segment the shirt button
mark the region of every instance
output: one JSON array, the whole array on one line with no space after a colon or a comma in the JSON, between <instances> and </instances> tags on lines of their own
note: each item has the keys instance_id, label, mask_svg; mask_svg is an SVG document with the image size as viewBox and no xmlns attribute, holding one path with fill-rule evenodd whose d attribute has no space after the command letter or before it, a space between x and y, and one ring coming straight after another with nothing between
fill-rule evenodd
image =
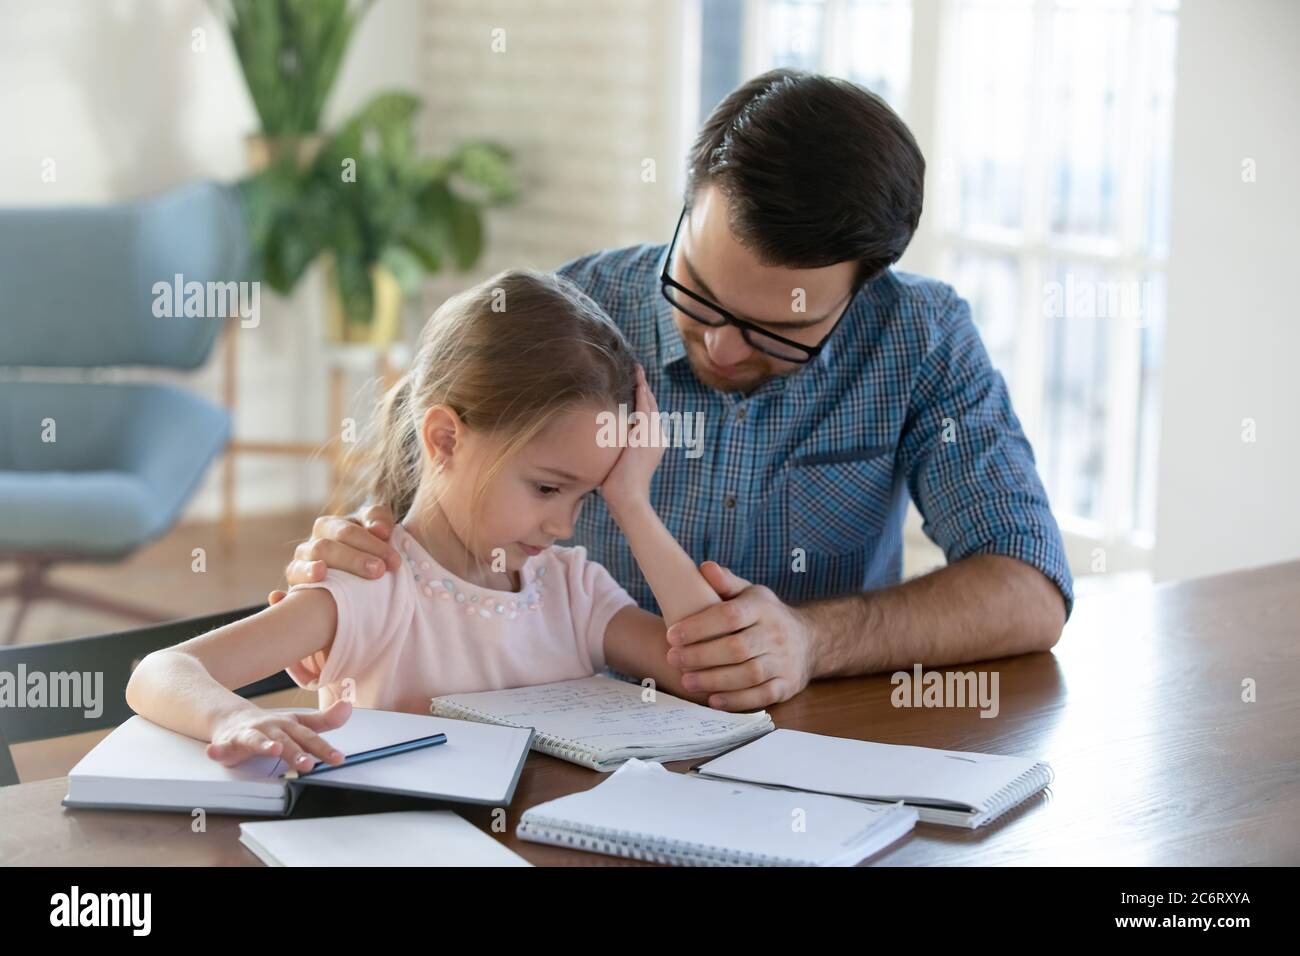
<instances>
[{"instance_id":1,"label":"shirt button","mask_svg":"<svg viewBox=\"0 0 1300 956\"><path fill-rule=\"evenodd\" d=\"M738 420L745 420L747 416L747 408L743 405L738 407L735 414Z\"/></svg>"},{"instance_id":2,"label":"shirt button","mask_svg":"<svg viewBox=\"0 0 1300 956\"><path fill-rule=\"evenodd\" d=\"M729 495L724 498L724 506L729 509L735 508L736 500L733 496Z\"/></svg>"}]
</instances>

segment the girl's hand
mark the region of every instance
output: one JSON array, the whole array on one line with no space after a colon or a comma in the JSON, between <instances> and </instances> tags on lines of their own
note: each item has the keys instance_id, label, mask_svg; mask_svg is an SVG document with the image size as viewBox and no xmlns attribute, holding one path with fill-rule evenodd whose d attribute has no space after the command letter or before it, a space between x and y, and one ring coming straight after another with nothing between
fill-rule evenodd
<instances>
[{"instance_id":1,"label":"girl's hand","mask_svg":"<svg viewBox=\"0 0 1300 956\"><path fill-rule=\"evenodd\" d=\"M665 452L660 435L657 445L632 445L634 437L648 443L658 431L652 424L658 420L658 406L646 380L643 368L637 365L636 411L644 413L645 419L641 428L633 429L637 419L629 417L628 444L622 451L613 468L601 486L601 493L611 507L649 501L649 491L651 478Z\"/></svg>"},{"instance_id":2,"label":"girl's hand","mask_svg":"<svg viewBox=\"0 0 1300 956\"><path fill-rule=\"evenodd\" d=\"M206 752L209 757L229 767L255 756L271 756L280 758L292 770L303 772L310 770L320 760L336 765L344 762L345 756L318 734L344 725L350 716L352 704L341 699L323 711L311 713L285 713L259 709L241 711L217 725Z\"/></svg>"}]
</instances>

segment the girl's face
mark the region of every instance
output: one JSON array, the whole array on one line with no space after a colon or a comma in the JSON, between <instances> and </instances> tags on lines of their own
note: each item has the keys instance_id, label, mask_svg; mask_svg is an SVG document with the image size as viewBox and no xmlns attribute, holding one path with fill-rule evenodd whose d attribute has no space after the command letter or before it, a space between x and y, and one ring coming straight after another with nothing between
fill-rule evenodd
<instances>
[{"instance_id":1,"label":"girl's face","mask_svg":"<svg viewBox=\"0 0 1300 956\"><path fill-rule=\"evenodd\" d=\"M601 485L614 466L622 449L598 445L600 407L579 405L557 416L532 440L503 463L482 494L474 521L470 519L472 501L485 473L500 452L501 442L488 435L473 432L460 425L461 439L444 466L441 505L444 515L467 552L497 570L517 571L528 558L559 540L570 538L585 499Z\"/></svg>"}]
</instances>

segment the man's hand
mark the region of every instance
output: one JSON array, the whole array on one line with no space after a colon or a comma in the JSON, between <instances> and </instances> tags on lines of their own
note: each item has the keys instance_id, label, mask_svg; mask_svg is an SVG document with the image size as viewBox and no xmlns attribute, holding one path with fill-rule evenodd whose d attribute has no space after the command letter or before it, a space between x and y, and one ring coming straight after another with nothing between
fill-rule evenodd
<instances>
[{"instance_id":1,"label":"man's hand","mask_svg":"<svg viewBox=\"0 0 1300 956\"><path fill-rule=\"evenodd\" d=\"M395 522L391 509L383 505L374 505L355 516L320 516L313 524L312 537L296 546L293 560L286 566L285 576L289 586L323 580L328 567L369 578L379 578L388 570L398 570L401 565L401 557L389 543ZM287 591L275 590L268 595L268 603L273 606L286 596Z\"/></svg>"},{"instance_id":2,"label":"man's hand","mask_svg":"<svg viewBox=\"0 0 1300 956\"><path fill-rule=\"evenodd\" d=\"M805 687L813 675L814 653L812 626L798 609L787 606L768 587L756 586L709 560L700 565L701 573L724 601L674 624L666 633L671 646L667 656L668 662L684 671L683 682L685 688L710 692L709 706L730 711L753 711L790 698Z\"/></svg>"}]
</instances>

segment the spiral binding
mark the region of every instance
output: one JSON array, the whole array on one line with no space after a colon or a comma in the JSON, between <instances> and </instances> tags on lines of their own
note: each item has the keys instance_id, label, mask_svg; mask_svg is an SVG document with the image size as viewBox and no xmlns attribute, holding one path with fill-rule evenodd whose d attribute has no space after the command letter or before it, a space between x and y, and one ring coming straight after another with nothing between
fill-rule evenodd
<instances>
[{"instance_id":1,"label":"spiral binding","mask_svg":"<svg viewBox=\"0 0 1300 956\"><path fill-rule=\"evenodd\" d=\"M593 852L670 865L705 866L811 866L810 861L762 854L745 854L723 851L716 847L690 841L677 841L669 843L632 831L597 828L575 831L556 818L534 817L519 824L517 834L522 838Z\"/></svg>"},{"instance_id":2,"label":"spiral binding","mask_svg":"<svg viewBox=\"0 0 1300 956\"><path fill-rule=\"evenodd\" d=\"M594 769L599 769L600 753L577 740L546 733L535 733L533 747L537 751L549 754ZM437 716L443 716L454 719L470 719L478 722L502 726L501 722L493 716L475 708L458 703L440 702L435 698L430 704L430 713Z\"/></svg>"},{"instance_id":3,"label":"spiral binding","mask_svg":"<svg viewBox=\"0 0 1300 956\"><path fill-rule=\"evenodd\" d=\"M990 814L978 825L982 827L996 820L1017 806L1029 797L1051 784L1054 779L1054 772L1048 763L1039 762L993 794L981 809Z\"/></svg>"}]
</instances>

